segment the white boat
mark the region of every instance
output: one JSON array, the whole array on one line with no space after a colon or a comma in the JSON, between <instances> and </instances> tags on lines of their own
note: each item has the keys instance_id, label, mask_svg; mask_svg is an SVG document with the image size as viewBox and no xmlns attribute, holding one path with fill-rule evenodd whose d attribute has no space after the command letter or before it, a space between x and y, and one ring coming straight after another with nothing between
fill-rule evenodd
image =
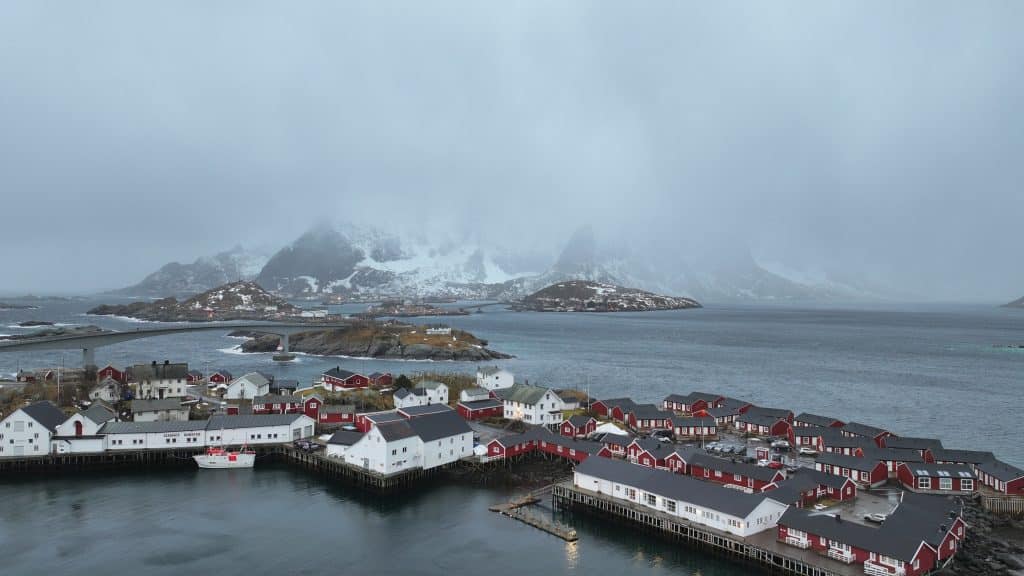
<instances>
[{"instance_id":1,"label":"white boat","mask_svg":"<svg viewBox=\"0 0 1024 576\"><path fill-rule=\"evenodd\" d=\"M239 451L229 450L219 447L210 447L205 454L195 455L193 458L201 469L253 468L255 460L255 452L243 446Z\"/></svg>"}]
</instances>

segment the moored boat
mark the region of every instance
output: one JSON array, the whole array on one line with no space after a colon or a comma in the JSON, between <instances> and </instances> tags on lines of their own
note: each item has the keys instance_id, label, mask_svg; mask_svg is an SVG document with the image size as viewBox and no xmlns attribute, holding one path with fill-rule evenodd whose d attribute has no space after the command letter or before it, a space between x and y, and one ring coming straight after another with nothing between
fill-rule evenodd
<instances>
[{"instance_id":1,"label":"moored boat","mask_svg":"<svg viewBox=\"0 0 1024 576\"><path fill-rule=\"evenodd\" d=\"M210 447L205 454L196 455L192 458L198 463L199 468L210 469L245 468L253 468L255 460L255 452L243 446L240 450L229 450L219 447Z\"/></svg>"}]
</instances>

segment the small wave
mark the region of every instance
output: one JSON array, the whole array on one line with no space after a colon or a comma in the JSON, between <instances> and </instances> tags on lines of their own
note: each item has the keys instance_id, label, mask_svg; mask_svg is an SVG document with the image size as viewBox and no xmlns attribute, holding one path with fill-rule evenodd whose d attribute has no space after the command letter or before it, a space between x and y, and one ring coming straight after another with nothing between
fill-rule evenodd
<instances>
[{"instance_id":1,"label":"small wave","mask_svg":"<svg viewBox=\"0 0 1024 576\"><path fill-rule=\"evenodd\" d=\"M218 349L218 351L226 354L241 355L246 355L257 354L259 353L247 353L241 350L241 346L235 346L231 347Z\"/></svg>"}]
</instances>

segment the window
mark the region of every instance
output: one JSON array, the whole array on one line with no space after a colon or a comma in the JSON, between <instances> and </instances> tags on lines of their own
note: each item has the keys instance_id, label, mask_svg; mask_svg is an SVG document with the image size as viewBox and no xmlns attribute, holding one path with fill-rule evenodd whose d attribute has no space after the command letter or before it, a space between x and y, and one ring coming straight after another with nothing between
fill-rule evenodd
<instances>
[{"instance_id":1,"label":"window","mask_svg":"<svg viewBox=\"0 0 1024 576\"><path fill-rule=\"evenodd\" d=\"M931 489L931 479L928 477L917 477L917 489Z\"/></svg>"},{"instance_id":2,"label":"window","mask_svg":"<svg viewBox=\"0 0 1024 576\"><path fill-rule=\"evenodd\" d=\"M645 501L648 505L652 506L656 506L657 502L657 497L652 494L645 494Z\"/></svg>"},{"instance_id":3,"label":"window","mask_svg":"<svg viewBox=\"0 0 1024 576\"><path fill-rule=\"evenodd\" d=\"M675 513L676 511L676 501L672 500L666 500L665 502L667 511L671 513Z\"/></svg>"},{"instance_id":4,"label":"window","mask_svg":"<svg viewBox=\"0 0 1024 576\"><path fill-rule=\"evenodd\" d=\"M391 452L391 453L393 456L397 455L397 450L395 449L394 448Z\"/></svg>"},{"instance_id":5,"label":"window","mask_svg":"<svg viewBox=\"0 0 1024 576\"><path fill-rule=\"evenodd\" d=\"M941 490L952 490L952 478L946 478L944 477L939 479L939 486Z\"/></svg>"},{"instance_id":6,"label":"window","mask_svg":"<svg viewBox=\"0 0 1024 576\"><path fill-rule=\"evenodd\" d=\"M974 479L960 479L961 491L974 491Z\"/></svg>"},{"instance_id":7,"label":"window","mask_svg":"<svg viewBox=\"0 0 1024 576\"><path fill-rule=\"evenodd\" d=\"M738 482L742 480L742 476L739 474L735 474L733 475L734 481Z\"/></svg>"}]
</instances>

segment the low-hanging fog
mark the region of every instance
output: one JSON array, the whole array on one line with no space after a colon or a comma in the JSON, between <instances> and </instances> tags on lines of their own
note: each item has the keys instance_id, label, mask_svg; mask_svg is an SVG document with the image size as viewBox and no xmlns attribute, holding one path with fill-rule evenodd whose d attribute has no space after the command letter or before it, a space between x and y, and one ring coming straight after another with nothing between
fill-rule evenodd
<instances>
[{"instance_id":1,"label":"low-hanging fog","mask_svg":"<svg viewBox=\"0 0 1024 576\"><path fill-rule=\"evenodd\" d=\"M1024 4L1012 1L863 3L551 2L123 2L57 3L11 0L0 4L0 292L91 291L129 285L169 260L189 261L236 245L280 247L320 220L364 222L390 230L427 229L524 250L546 251L553 260L573 230L588 222L606 242L625 242L664 253L667 267L682 257L707 261L749 252L759 262L803 273L842 273L921 298L1005 301L1024 294L1024 267L1019 265L1024 207L1024 56Z\"/></svg>"}]
</instances>

